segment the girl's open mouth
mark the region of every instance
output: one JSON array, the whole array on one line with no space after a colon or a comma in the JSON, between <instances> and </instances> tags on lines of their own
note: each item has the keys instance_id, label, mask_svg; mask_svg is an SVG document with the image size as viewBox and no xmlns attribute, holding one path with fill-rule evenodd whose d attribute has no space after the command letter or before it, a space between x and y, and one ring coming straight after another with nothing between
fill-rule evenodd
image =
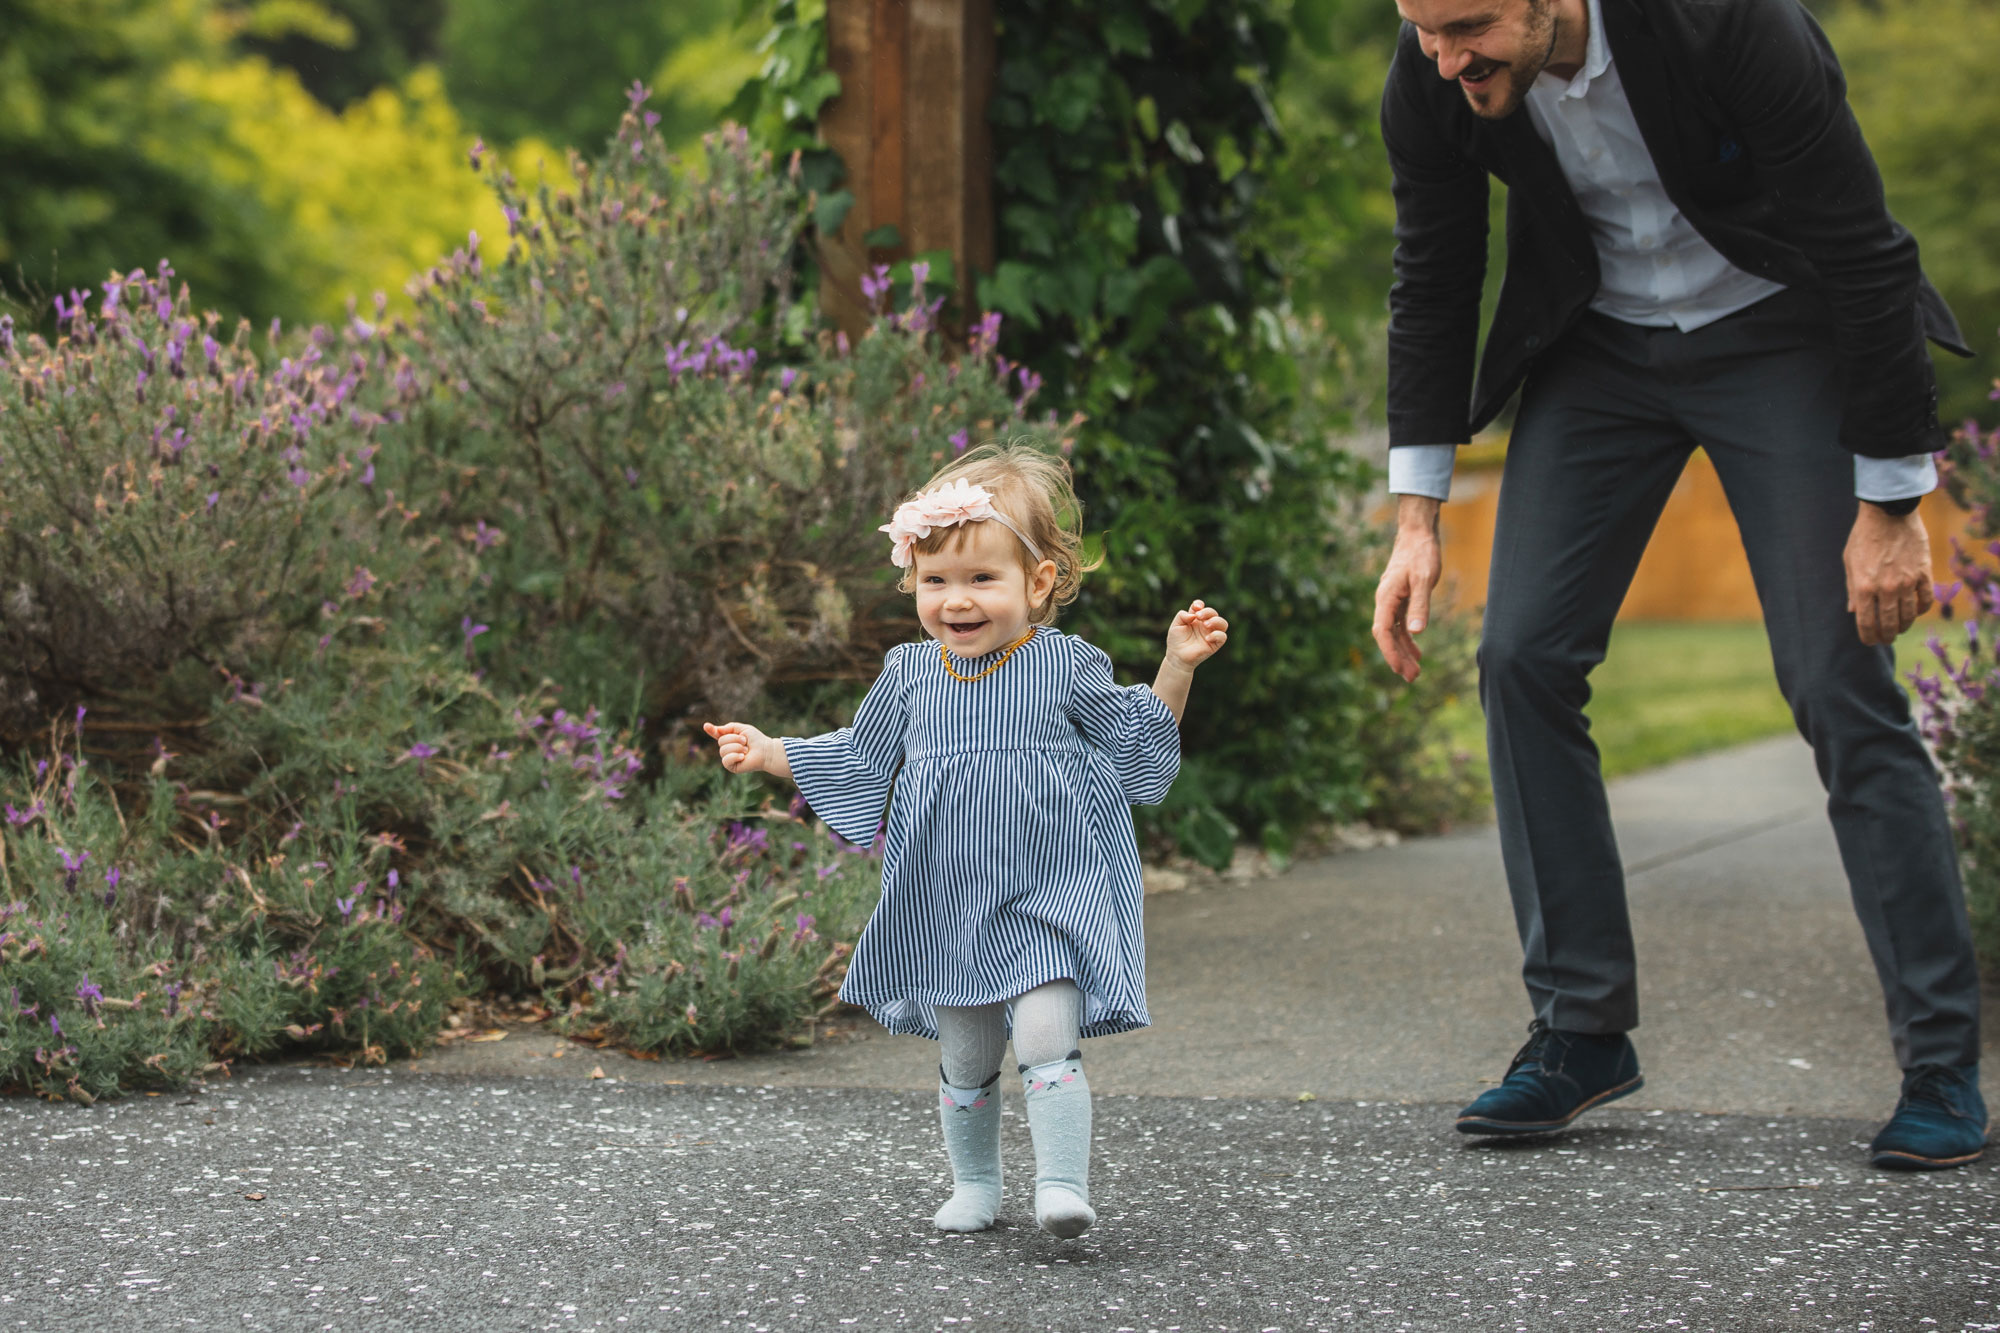
<instances>
[{"instance_id":1,"label":"girl's open mouth","mask_svg":"<svg viewBox=\"0 0 2000 1333\"><path fill-rule=\"evenodd\" d=\"M990 622L981 621L977 622L953 623L946 622L946 629L955 637L969 637L986 628Z\"/></svg>"}]
</instances>

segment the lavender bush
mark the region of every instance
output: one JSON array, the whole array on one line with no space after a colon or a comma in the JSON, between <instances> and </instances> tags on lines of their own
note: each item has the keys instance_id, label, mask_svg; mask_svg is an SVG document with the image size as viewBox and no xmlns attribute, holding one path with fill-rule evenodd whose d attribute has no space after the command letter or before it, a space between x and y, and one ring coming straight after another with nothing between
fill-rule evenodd
<instances>
[{"instance_id":1,"label":"lavender bush","mask_svg":"<svg viewBox=\"0 0 2000 1333\"><path fill-rule=\"evenodd\" d=\"M294 624L324 573L340 490L366 455L375 418L349 405L365 367L318 330L267 370L252 352L247 324L225 333L214 312L198 313L164 261L155 271L113 275L98 292L74 291L56 299L57 341L15 336L11 318L0 320L0 631L0 725L14 734L83 700L142 699L159 678L189 660L225 673Z\"/></svg>"},{"instance_id":2,"label":"lavender bush","mask_svg":"<svg viewBox=\"0 0 2000 1333\"><path fill-rule=\"evenodd\" d=\"M810 196L735 129L711 135L692 170L667 152L637 87L607 156L593 163L571 155L562 190L545 183L531 194L475 150L472 160L497 189L509 227L504 260L486 265L467 249L413 282L417 316L371 333L377 384L395 390L384 409L406 416L386 437L379 476L419 514L393 513L383 536L423 555L404 566L412 602L442 628L470 619L492 630L479 649L489 670L526 688L547 675L597 698L642 698L647 715L670 723L695 711L738 713L773 686L865 678L912 625L907 601L893 594L877 526L905 492L954 448L1001 433L1059 443L1054 424L1025 420L1033 382L996 359L997 317L969 333L969 347L947 346L921 265L906 310L888 312L886 272L869 280L882 317L859 343L813 332L814 316L790 288Z\"/></svg>"},{"instance_id":3,"label":"lavender bush","mask_svg":"<svg viewBox=\"0 0 2000 1333\"><path fill-rule=\"evenodd\" d=\"M538 1000L568 1029L652 1051L737 1049L802 1038L834 994L875 891L870 854L687 757L670 724L694 711L798 707L759 692L859 679L911 628L907 601L892 592L877 525L912 481L958 448L1003 432L1061 448L1063 426L1027 420L1036 382L995 357L996 321L948 336L924 271L868 279L880 318L856 344L818 333L787 287L808 196L731 131L712 137L692 173L667 156L637 95L605 160L569 163L569 186L526 193L491 171L511 225L505 257L487 265L476 239L413 283L415 314L391 320L379 299L337 331L271 332L266 360L243 326L224 337L164 266L63 297L53 345L0 328L0 650L0 1086L86 1100L283 1051L374 1061L422 1048L460 998L480 989Z\"/></svg>"},{"instance_id":4,"label":"lavender bush","mask_svg":"<svg viewBox=\"0 0 2000 1333\"><path fill-rule=\"evenodd\" d=\"M2000 626L2000 429L1989 432L1968 421L1940 459L1946 487L1973 515L1972 530L1984 544L1970 548L1954 541L1953 581L1935 590L1942 613L1962 625L1959 634L1931 636L1928 645L1936 666L1911 672L1919 700L1920 723L1942 769L1959 846L1976 947L1985 971L2000 976L2000 656L1996 656L1995 633Z\"/></svg>"},{"instance_id":5,"label":"lavender bush","mask_svg":"<svg viewBox=\"0 0 2000 1333\"><path fill-rule=\"evenodd\" d=\"M852 937L873 903L873 861L791 810L748 809L736 783L725 806L700 801L701 771L640 787L631 737L533 698L500 700L442 651L345 644L351 621L297 675L222 704L200 756L160 751L138 802L100 774L82 746L91 724L58 727L56 746L0 782L6 858L0 862L0 1085L89 1100L132 1086L177 1082L240 1057L325 1051L368 1062L416 1052L435 1036L453 999L481 986L539 998L571 1027L652 1051L750 1048L794 1037L839 984Z\"/></svg>"}]
</instances>

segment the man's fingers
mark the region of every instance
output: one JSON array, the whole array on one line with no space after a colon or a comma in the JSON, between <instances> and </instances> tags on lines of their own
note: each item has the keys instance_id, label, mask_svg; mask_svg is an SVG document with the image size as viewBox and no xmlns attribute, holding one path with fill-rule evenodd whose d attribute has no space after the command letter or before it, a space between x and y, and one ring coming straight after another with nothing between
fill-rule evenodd
<instances>
[{"instance_id":1,"label":"man's fingers","mask_svg":"<svg viewBox=\"0 0 2000 1333\"><path fill-rule=\"evenodd\" d=\"M1884 609L1878 595L1870 594L1860 598L1860 610L1857 616L1858 629L1863 642L1871 646L1878 646L1887 641L1884 635Z\"/></svg>"},{"instance_id":2,"label":"man's fingers","mask_svg":"<svg viewBox=\"0 0 2000 1333\"><path fill-rule=\"evenodd\" d=\"M1427 626L1430 589L1422 580L1415 580L1410 589L1409 604L1405 619L1408 632L1412 634L1420 632Z\"/></svg>"}]
</instances>

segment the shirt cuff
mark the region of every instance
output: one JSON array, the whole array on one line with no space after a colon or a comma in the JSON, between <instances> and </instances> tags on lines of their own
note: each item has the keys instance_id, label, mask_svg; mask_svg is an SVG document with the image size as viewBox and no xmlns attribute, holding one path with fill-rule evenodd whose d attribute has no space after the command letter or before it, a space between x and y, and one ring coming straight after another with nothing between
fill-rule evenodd
<instances>
[{"instance_id":1,"label":"shirt cuff","mask_svg":"<svg viewBox=\"0 0 2000 1333\"><path fill-rule=\"evenodd\" d=\"M1389 449L1387 487L1388 493L1417 495L1444 501L1449 497L1457 446L1451 444L1396 445Z\"/></svg>"},{"instance_id":2,"label":"shirt cuff","mask_svg":"<svg viewBox=\"0 0 2000 1333\"><path fill-rule=\"evenodd\" d=\"M1880 502L1913 499L1927 494L1938 486L1938 476L1933 456L1927 453L1903 457L1882 459L1856 455L1855 460L1855 495L1862 500ZM1391 473L1393 478L1394 465L1392 452Z\"/></svg>"}]
</instances>

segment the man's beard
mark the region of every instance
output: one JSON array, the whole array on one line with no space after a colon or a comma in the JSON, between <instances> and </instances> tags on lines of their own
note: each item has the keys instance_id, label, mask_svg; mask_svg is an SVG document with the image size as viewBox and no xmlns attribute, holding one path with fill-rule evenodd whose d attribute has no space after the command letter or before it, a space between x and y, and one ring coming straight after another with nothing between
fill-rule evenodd
<instances>
[{"instance_id":1,"label":"man's beard","mask_svg":"<svg viewBox=\"0 0 2000 1333\"><path fill-rule=\"evenodd\" d=\"M1501 120L1514 113L1553 55L1558 35L1555 7L1551 0L1531 0L1526 44L1529 54L1511 63L1491 62L1468 67L1460 76L1462 90L1474 114L1486 119ZM1479 90L1465 87L1463 81L1466 74L1478 75L1492 72L1492 78Z\"/></svg>"}]
</instances>

